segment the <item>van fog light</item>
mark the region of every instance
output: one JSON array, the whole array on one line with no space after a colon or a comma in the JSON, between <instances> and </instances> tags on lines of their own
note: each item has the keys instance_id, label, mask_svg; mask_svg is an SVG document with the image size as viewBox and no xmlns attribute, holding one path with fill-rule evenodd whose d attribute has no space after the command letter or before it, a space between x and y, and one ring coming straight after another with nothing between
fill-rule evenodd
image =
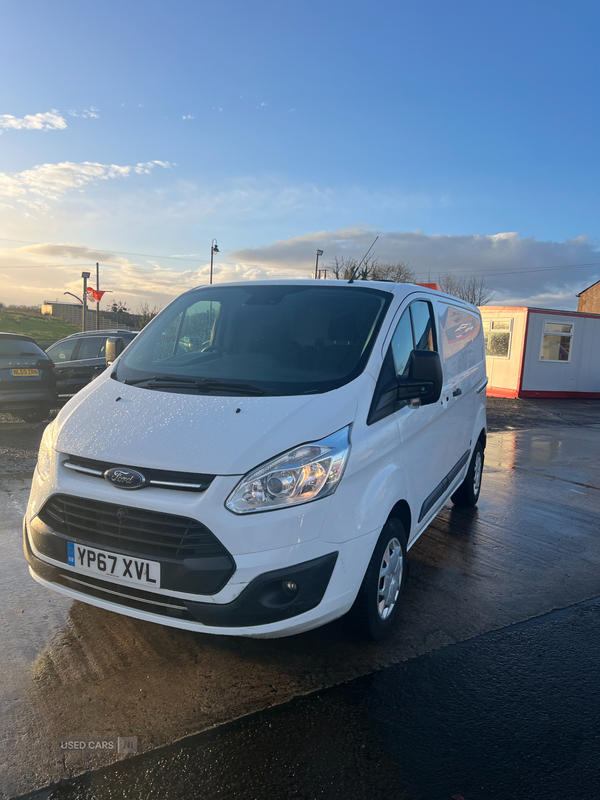
<instances>
[{"instance_id":1,"label":"van fog light","mask_svg":"<svg viewBox=\"0 0 600 800\"><path fill-rule=\"evenodd\" d=\"M293 581L282 581L282 588L285 594L289 596L293 596L297 593L298 589L298 585Z\"/></svg>"}]
</instances>

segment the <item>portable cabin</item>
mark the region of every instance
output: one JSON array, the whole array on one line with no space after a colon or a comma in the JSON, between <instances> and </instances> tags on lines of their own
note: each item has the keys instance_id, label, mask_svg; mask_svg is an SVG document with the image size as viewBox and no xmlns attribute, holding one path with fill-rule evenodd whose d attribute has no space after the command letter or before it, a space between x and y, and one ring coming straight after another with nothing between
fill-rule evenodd
<instances>
[{"instance_id":1,"label":"portable cabin","mask_svg":"<svg viewBox=\"0 0 600 800\"><path fill-rule=\"evenodd\" d=\"M484 306L480 308L486 344L487 396L511 398L600 398L600 314L596 314L525 307Z\"/></svg>"}]
</instances>

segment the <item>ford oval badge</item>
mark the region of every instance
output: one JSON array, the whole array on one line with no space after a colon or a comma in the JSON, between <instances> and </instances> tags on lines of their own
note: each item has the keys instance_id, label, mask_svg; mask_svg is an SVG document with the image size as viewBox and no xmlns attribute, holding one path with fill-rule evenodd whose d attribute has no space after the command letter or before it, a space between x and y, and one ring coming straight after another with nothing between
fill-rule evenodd
<instances>
[{"instance_id":1,"label":"ford oval badge","mask_svg":"<svg viewBox=\"0 0 600 800\"><path fill-rule=\"evenodd\" d=\"M123 467L114 467L104 471L104 478L110 483L118 488L130 490L142 488L146 484L146 479L142 474L135 470Z\"/></svg>"}]
</instances>

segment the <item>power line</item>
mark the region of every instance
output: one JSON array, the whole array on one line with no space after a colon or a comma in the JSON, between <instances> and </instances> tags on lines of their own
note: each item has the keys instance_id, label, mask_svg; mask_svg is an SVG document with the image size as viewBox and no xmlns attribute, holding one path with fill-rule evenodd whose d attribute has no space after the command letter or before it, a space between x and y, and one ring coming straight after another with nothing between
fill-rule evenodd
<instances>
[{"instance_id":1,"label":"power line","mask_svg":"<svg viewBox=\"0 0 600 800\"><path fill-rule=\"evenodd\" d=\"M5 269L71 269L83 267L93 267L96 263L95 261L89 264L18 264L5 266L4 264L0 264L0 270ZM112 264L113 267L117 265Z\"/></svg>"},{"instance_id":2,"label":"power line","mask_svg":"<svg viewBox=\"0 0 600 800\"><path fill-rule=\"evenodd\" d=\"M75 250L95 250L110 255L130 255L151 258L164 259L208 265L208 259L194 259L176 256L172 256L132 252L128 251L110 251L103 248L83 247L79 246L59 245L52 245L51 243L37 242L32 242L24 240L15 240L0 237L0 241L10 242L38 246L46 244L51 244L51 246ZM240 265L256 268L266 268L261 264L254 264L246 262L229 262L220 259L218 263L235 266ZM140 267L144 269L152 269L149 267ZM82 254L81 258L85 258Z\"/></svg>"},{"instance_id":3,"label":"power line","mask_svg":"<svg viewBox=\"0 0 600 800\"><path fill-rule=\"evenodd\" d=\"M60 244L50 246L60 247L64 249L81 250L95 250L111 255L131 255L155 258L162 258L195 263L205 263L205 260L199 259L193 259L176 256L171 256L121 251L110 251L103 248L97 248L76 246L72 246ZM23 240L15 240L0 237L0 241L3 241L38 246L51 243L38 242L34 242Z\"/></svg>"},{"instance_id":4,"label":"power line","mask_svg":"<svg viewBox=\"0 0 600 800\"><path fill-rule=\"evenodd\" d=\"M493 271L484 269L477 272L457 273L450 273L457 277L494 277L506 275L550 271L565 269L579 269L600 266L600 261L578 264L567 264L544 267L528 268L524 266L520 269ZM166 259L208 265L208 260L202 259L193 259L176 256L171 256L123 251L109 251L103 248L98 248L64 245L52 245L53 246L75 250L95 250L111 255L131 255L151 258ZM246 262L232 262L219 260L218 264L249 267L263 269L276 269L278 265L253 264ZM0 265L0 269L25 269L74 267L76 265L49 265L30 265L8 266ZM0 241L10 242L38 246L48 243L9 239L0 237ZM143 270L151 270L152 267L140 265L130 265ZM109 268L119 266L106 262L99 262ZM420 280L425 280L425 276L420 276ZM430 270L429 275L437 270ZM78 264L77 268L82 265ZM95 261L91 263L95 265Z\"/></svg>"},{"instance_id":5,"label":"power line","mask_svg":"<svg viewBox=\"0 0 600 800\"><path fill-rule=\"evenodd\" d=\"M566 265L538 268L529 268L525 267L515 270L491 271L482 270L478 272L466 273L459 273L449 272L455 277L478 277L499 276L518 274L528 274L538 272L566 269L573 269L588 268L596 266L600 266L600 262L591 262L586 264L580 264ZM431 270L427 276L430 277L436 270ZM420 279L425 280L424 274Z\"/></svg>"}]
</instances>

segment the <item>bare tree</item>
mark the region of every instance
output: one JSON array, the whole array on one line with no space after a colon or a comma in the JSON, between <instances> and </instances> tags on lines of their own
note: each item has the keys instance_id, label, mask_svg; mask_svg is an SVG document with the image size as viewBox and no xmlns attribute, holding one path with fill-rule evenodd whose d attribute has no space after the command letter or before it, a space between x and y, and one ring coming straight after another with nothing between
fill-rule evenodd
<instances>
[{"instance_id":1,"label":"bare tree","mask_svg":"<svg viewBox=\"0 0 600 800\"><path fill-rule=\"evenodd\" d=\"M448 272L439 277L438 281L441 291L459 298L476 306L483 306L490 302L494 293L493 289L486 285L483 277L471 276L454 276Z\"/></svg>"},{"instance_id":2,"label":"bare tree","mask_svg":"<svg viewBox=\"0 0 600 800\"><path fill-rule=\"evenodd\" d=\"M151 308L148 302L144 301L138 305L137 311L136 313L141 317L140 324L140 329L144 328L160 311L162 306L156 305Z\"/></svg>"},{"instance_id":3,"label":"bare tree","mask_svg":"<svg viewBox=\"0 0 600 800\"><path fill-rule=\"evenodd\" d=\"M388 280L399 283L414 283L415 279L414 273L407 263L403 262L398 262L394 264L387 263L381 264L376 264L373 268L371 275L371 280Z\"/></svg>"},{"instance_id":4,"label":"bare tree","mask_svg":"<svg viewBox=\"0 0 600 800\"><path fill-rule=\"evenodd\" d=\"M123 301L114 299L109 305L107 311L117 314L122 314L129 313L129 309L125 305Z\"/></svg>"},{"instance_id":5,"label":"bare tree","mask_svg":"<svg viewBox=\"0 0 600 800\"><path fill-rule=\"evenodd\" d=\"M407 283L414 282L414 273L406 263L400 262L394 264L388 263L381 263L375 258L368 257L359 265L359 261L354 258L335 257L332 264L326 269L332 273L334 278L340 280L349 280L354 274L355 280L386 280L401 283Z\"/></svg>"}]
</instances>

